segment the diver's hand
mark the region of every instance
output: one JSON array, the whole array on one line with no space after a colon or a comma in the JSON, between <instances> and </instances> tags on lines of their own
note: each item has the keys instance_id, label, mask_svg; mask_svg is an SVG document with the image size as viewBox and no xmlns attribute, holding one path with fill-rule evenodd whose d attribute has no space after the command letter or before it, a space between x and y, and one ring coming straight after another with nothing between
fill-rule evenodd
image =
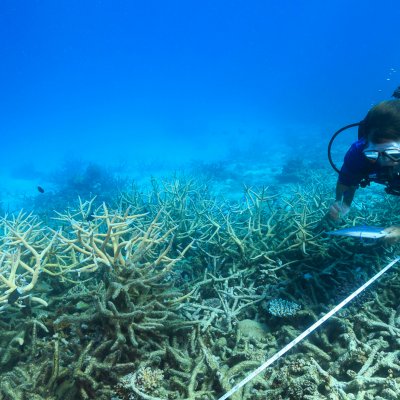
<instances>
[{"instance_id":1,"label":"diver's hand","mask_svg":"<svg viewBox=\"0 0 400 400\"><path fill-rule=\"evenodd\" d=\"M329 231L336 229L342 217L343 217L350 211L350 207L341 201L337 201L333 203L328 211L322 219L317 225L314 230L317 233L321 233Z\"/></svg>"},{"instance_id":2,"label":"diver's hand","mask_svg":"<svg viewBox=\"0 0 400 400\"><path fill-rule=\"evenodd\" d=\"M383 243L392 244L398 242L400 242L400 226L390 226L392 227L385 228L384 231L386 234L387 235L382 238Z\"/></svg>"},{"instance_id":3,"label":"diver's hand","mask_svg":"<svg viewBox=\"0 0 400 400\"><path fill-rule=\"evenodd\" d=\"M336 202L332 204L327 215L327 217L331 219L333 221L338 221L342 218L349 212L350 208L350 207L343 202L341 201L336 201Z\"/></svg>"},{"instance_id":4,"label":"diver's hand","mask_svg":"<svg viewBox=\"0 0 400 400\"><path fill-rule=\"evenodd\" d=\"M331 217L329 212L323 216L323 217L316 225L313 230L314 234L321 234L326 232L331 231L336 229L339 222L339 220L335 220Z\"/></svg>"}]
</instances>

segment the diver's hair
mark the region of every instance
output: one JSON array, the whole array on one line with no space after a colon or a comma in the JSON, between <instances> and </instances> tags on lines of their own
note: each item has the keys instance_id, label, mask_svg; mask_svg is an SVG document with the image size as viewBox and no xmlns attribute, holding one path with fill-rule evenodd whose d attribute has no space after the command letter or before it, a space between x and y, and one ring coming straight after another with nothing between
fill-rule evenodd
<instances>
[{"instance_id":1,"label":"diver's hair","mask_svg":"<svg viewBox=\"0 0 400 400\"><path fill-rule=\"evenodd\" d=\"M382 143L388 141L400 141L400 99L394 99L381 102L369 110L363 122L366 136L368 140L374 143Z\"/></svg>"}]
</instances>

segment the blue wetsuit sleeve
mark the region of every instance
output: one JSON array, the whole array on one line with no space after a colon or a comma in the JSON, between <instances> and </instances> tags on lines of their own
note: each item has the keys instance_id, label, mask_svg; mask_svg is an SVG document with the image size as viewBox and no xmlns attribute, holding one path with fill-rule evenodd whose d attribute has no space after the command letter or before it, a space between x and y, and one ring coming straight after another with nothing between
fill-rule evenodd
<instances>
[{"instance_id":1,"label":"blue wetsuit sleeve","mask_svg":"<svg viewBox=\"0 0 400 400\"><path fill-rule=\"evenodd\" d=\"M364 140L359 140L353 144L345 155L344 162L339 174L339 183L348 186L358 186L363 178L366 178L373 168L366 158L364 156L362 152L365 146Z\"/></svg>"}]
</instances>

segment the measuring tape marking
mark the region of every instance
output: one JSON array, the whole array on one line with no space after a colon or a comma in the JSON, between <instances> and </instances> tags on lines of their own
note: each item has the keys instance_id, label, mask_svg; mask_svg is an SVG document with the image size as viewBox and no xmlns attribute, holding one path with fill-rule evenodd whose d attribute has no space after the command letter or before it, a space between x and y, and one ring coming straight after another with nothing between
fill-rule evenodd
<instances>
[{"instance_id":1,"label":"measuring tape marking","mask_svg":"<svg viewBox=\"0 0 400 400\"><path fill-rule=\"evenodd\" d=\"M217 400L224 400L228 398L256 376L259 374L293 347L307 336L343 307L350 301L376 280L395 264L400 260L400 257L397 257L368 281L331 310L293 340L245 378L237 384L230 390Z\"/></svg>"}]
</instances>

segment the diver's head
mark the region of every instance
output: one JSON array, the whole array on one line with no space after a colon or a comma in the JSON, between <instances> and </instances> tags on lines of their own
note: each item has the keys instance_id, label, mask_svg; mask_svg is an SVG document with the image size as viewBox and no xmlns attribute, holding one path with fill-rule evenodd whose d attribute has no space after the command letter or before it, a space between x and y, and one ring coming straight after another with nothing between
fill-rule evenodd
<instances>
[{"instance_id":1,"label":"diver's head","mask_svg":"<svg viewBox=\"0 0 400 400\"><path fill-rule=\"evenodd\" d=\"M400 163L400 100L396 99L382 102L370 109L363 122L364 136L366 140L367 144L364 150L364 154L370 162L377 163L383 167L388 167L396 165Z\"/></svg>"},{"instance_id":2,"label":"diver's head","mask_svg":"<svg viewBox=\"0 0 400 400\"><path fill-rule=\"evenodd\" d=\"M370 109L363 122L363 134L368 143L371 142L377 144L388 142L400 142L400 99L393 100L389 100L381 102Z\"/></svg>"}]
</instances>

